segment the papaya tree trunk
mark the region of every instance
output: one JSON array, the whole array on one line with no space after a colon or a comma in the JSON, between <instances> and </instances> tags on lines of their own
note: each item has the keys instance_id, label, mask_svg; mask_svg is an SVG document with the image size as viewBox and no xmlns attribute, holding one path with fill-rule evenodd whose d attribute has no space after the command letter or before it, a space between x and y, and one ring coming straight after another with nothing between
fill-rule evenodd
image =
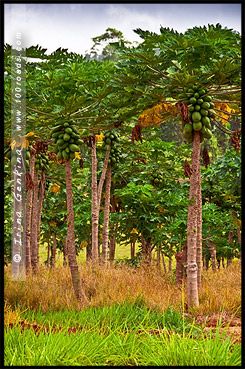
<instances>
[{"instance_id":1,"label":"papaya tree trunk","mask_svg":"<svg viewBox=\"0 0 245 369\"><path fill-rule=\"evenodd\" d=\"M67 208L67 246L69 265L70 270L72 279L73 286L76 297L79 300L83 303L87 302L87 298L84 291L79 274L77 261L76 258L75 240L74 219L73 199L72 192L72 181L71 162L70 158L67 160L65 160L66 184Z\"/></svg>"},{"instance_id":2,"label":"papaya tree trunk","mask_svg":"<svg viewBox=\"0 0 245 369\"><path fill-rule=\"evenodd\" d=\"M216 254L215 243L213 241L209 240L208 242L210 246L209 247L211 258L212 269L215 273L216 269Z\"/></svg>"},{"instance_id":3,"label":"papaya tree trunk","mask_svg":"<svg viewBox=\"0 0 245 369\"><path fill-rule=\"evenodd\" d=\"M196 253L197 245L197 196L197 190L199 182L199 177L200 173L199 169L200 163L200 135L199 131L194 131L192 158L192 173L190 178L189 201L188 211L187 226L187 286L188 306L199 306L198 288L197 279L197 251Z\"/></svg>"},{"instance_id":4,"label":"papaya tree trunk","mask_svg":"<svg viewBox=\"0 0 245 369\"><path fill-rule=\"evenodd\" d=\"M168 271L171 272L172 270L172 257L170 256L167 258L169 259L168 262L169 267Z\"/></svg>"},{"instance_id":5,"label":"papaya tree trunk","mask_svg":"<svg viewBox=\"0 0 245 369\"><path fill-rule=\"evenodd\" d=\"M29 177L26 200L26 213L25 211L26 217L26 272L28 275L31 271L31 223L32 217L33 197L33 182L34 176L35 156L35 151L31 149L30 164L29 173L30 177Z\"/></svg>"},{"instance_id":6,"label":"papaya tree trunk","mask_svg":"<svg viewBox=\"0 0 245 369\"><path fill-rule=\"evenodd\" d=\"M228 257L227 262L227 267L231 265L232 263L233 258L232 253L233 253L232 251L234 250L231 250L231 256ZM233 231L230 231L229 234L229 242L232 247L233 239Z\"/></svg>"},{"instance_id":7,"label":"papaya tree trunk","mask_svg":"<svg viewBox=\"0 0 245 369\"><path fill-rule=\"evenodd\" d=\"M65 237L63 244L63 266L65 266L66 268L67 264L67 255L68 257L67 252L67 238Z\"/></svg>"},{"instance_id":8,"label":"papaya tree trunk","mask_svg":"<svg viewBox=\"0 0 245 369\"><path fill-rule=\"evenodd\" d=\"M31 261L33 272L36 273L37 271L38 266L37 245L37 235L38 215L38 170L34 169L34 173L33 186L34 184L33 191L33 205L32 210L31 231Z\"/></svg>"},{"instance_id":9,"label":"papaya tree trunk","mask_svg":"<svg viewBox=\"0 0 245 369\"><path fill-rule=\"evenodd\" d=\"M56 237L56 232L54 232L53 235L53 244L52 248L51 261L51 268L54 268L55 267L56 255L57 242Z\"/></svg>"},{"instance_id":10,"label":"papaya tree trunk","mask_svg":"<svg viewBox=\"0 0 245 369\"><path fill-rule=\"evenodd\" d=\"M50 239L48 239L47 244L48 242L47 255L47 267L51 266L50 265Z\"/></svg>"},{"instance_id":11,"label":"papaya tree trunk","mask_svg":"<svg viewBox=\"0 0 245 369\"><path fill-rule=\"evenodd\" d=\"M183 281L184 277L184 271L185 255L184 251L180 251L175 254L176 262L176 283L177 285L181 285Z\"/></svg>"},{"instance_id":12,"label":"papaya tree trunk","mask_svg":"<svg viewBox=\"0 0 245 369\"><path fill-rule=\"evenodd\" d=\"M98 207L97 186L97 166L96 145L96 141L95 136L93 133L91 142L92 144L92 148L91 146L92 154L91 158L92 160L92 175L91 196L91 209L92 229L92 262L97 263L99 258L98 247L98 232L99 216Z\"/></svg>"},{"instance_id":13,"label":"papaya tree trunk","mask_svg":"<svg viewBox=\"0 0 245 369\"><path fill-rule=\"evenodd\" d=\"M152 242L151 238L145 239L142 234L141 236L142 246L142 265L149 266L152 264Z\"/></svg>"},{"instance_id":14,"label":"papaya tree trunk","mask_svg":"<svg viewBox=\"0 0 245 369\"><path fill-rule=\"evenodd\" d=\"M130 250L131 258L135 257L135 241L132 241L130 244Z\"/></svg>"},{"instance_id":15,"label":"papaya tree trunk","mask_svg":"<svg viewBox=\"0 0 245 369\"><path fill-rule=\"evenodd\" d=\"M88 241L88 245L86 247L86 262L89 263L92 261L92 238L91 234Z\"/></svg>"},{"instance_id":16,"label":"papaya tree trunk","mask_svg":"<svg viewBox=\"0 0 245 369\"><path fill-rule=\"evenodd\" d=\"M45 171L42 171L42 172L40 180L40 189L39 194L38 209L37 228L37 255L38 265L39 263L39 255L40 237L41 218L43 203L45 195Z\"/></svg>"},{"instance_id":17,"label":"papaya tree trunk","mask_svg":"<svg viewBox=\"0 0 245 369\"><path fill-rule=\"evenodd\" d=\"M198 177L197 198L197 249L196 253L197 273L197 279L198 289L199 291L201 287L201 283L202 263L202 202L201 181L201 167L199 164L198 169L199 170Z\"/></svg>"},{"instance_id":18,"label":"papaya tree trunk","mask_svg":"<svg viewBox=\"0 0 245 369\"><path fill-rule=\"evenodd\" d=\"M101 175L98 187L97 184L97 162L96 147L96 143L95 134L92 134L91 146L92 150L92 181L91 192L92 204L91 208L92 228L92 262L96 264L99 260L99 246L98 239L99 217L100 205L103 186L105 179L108 163L110 152L111 144L106 152Z\"/></svg>"},{"instance_id":19,"label":"papaya tree trunk","mask_svg":"<svg viewBox=\"0 0 245 369\"><path fill-rule=\"evenodd\" d=\"M113 263L115 258L116 237L116 235L118 227L118 222L115 222L117 223L113 226L110 226L111 234L113 234L114 235L110 237L109 244L109 257L110 263ZM114 195L112 195L111 213L115 213L116 211L116 199Z\"/></svg>"},{"instance_id":20,"label":"papaya tree trunk","mask_svg":"<svg viewBox=\"0 0 245 369\"><path fill-rule=\"evenodd\" d=\"M111 182L111 165L109 165L107 170L106 181L105 197L104 212L104 218L102 236L102 263L107 266L107 256L108 246L109 226L110 204L110 200Z\"/></svg>"},{"instance_id":21,"label":"papaya tree trunk","mask_svg":"<svg viewBox=\"0 0 245 369\"><path fill-rule=\"evenodd\" d=\"M161 253L162 259L163 269L164 267L164 272L167 273L167 268L164 255L162 251Z\"/></svg>"}]
</instances>

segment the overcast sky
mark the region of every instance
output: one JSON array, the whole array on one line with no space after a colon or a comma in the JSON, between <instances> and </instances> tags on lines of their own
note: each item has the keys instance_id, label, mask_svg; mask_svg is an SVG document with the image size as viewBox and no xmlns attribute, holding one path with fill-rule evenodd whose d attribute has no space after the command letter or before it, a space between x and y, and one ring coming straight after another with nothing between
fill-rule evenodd
<instances>
[{"instance_id":1,"label":"overcast sky","mask_svg":"<svg viewBox=\"0 0 245 369\"><path fill-rule=\"evenodd\" d=\"M120 4L116 3L62 4L30 4L4 4L5 43L13 44L15 37L15 32L21 32L26 47L38 44L51 52L60 47L65 48L72 52L83 54L92 47L93 43L90 38L103 34L107 27L115 28L123 32L125 39L132 41L141 41L137 34L133 33L133 29L139 28L159 33L160 26L172 28L179 32L184 32L189 28L211 24L219 23L224 27L231 28L241 33L241 4L161 4L157 3L153 4L125 3Z\"/></svg>"}]
</instances>

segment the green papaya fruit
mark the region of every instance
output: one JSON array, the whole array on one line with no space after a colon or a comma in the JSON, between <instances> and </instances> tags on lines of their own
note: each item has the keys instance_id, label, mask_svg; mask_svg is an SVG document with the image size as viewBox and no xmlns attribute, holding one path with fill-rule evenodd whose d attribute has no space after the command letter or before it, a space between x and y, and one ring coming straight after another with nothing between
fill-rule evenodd
<instances>
[{"instance_id":1,"label":"green papaya fruit","mask_svg":"<svg viewBox=\"0 0 245 369\"><path fill-rule=\"evenodd\" d=\"M6 154L5 156L9 159L11 158L11 150L9 150Z\"/></svg>"},{"instance_id":2,"label":"green papaya fruit","mask_svg":"<svg viewBox=\"0 0 245 369\"><path fill-rule=\"evenodd\" d=\"M210 103L205 101L206 102L203 102L201 106L203 107L201 108L208 109L210 108Z\"/></svg>"},{"instance_id":3,"label":"green papaya fruit","mask_svg":"<svg viewBox=\"0 0 245 369\"><path fill-rule=\"evenodd\" d=\"M65 141L69 141L71 137L69 134L65 133L63 137L64 142Z\"/></svg>"},{"instance_id":4,"label":"green papaya fruit","mask_svg":"<svg viewBox=\"0 0 245 369\"><path fill-rule=\"evenodd\" d=\"M203 116L207 116L208 114L208 110L202 108L200 111L200 114ZM201 121L201 118L200 119Z\"/></svg>"},{"instance_id":5,"label":"green papaya fruit","mask_svg":"<svg viewBox=\"0 0 245 369\"><path fill-rule=\"evenodd\" d=\"M195 110L194 106L191 106L188 108L189 112L193 112Z\"/></svg>"},{"instance_id":6,"label":"green papaya fruit","mask_svg":"<svg viewBox=\"0 0 245 369\"><path fill-rule=\"evenodd\" d=\"M74 144L70 144L69 147L70 151L75 152L79 152L80 150L78 146Z\"/></svg>"},{"instance_id":7,"label":"green papaya fruit","mask_svg":"<svg viewBox=\"0 0 245 369\"><path fill-rule=\"evenodd\" d=\"M57 154L57 158L58 160L62 159L63 155L62 157L62 152L60 151L59 150Z\"/></svg>"},{"instance_id":8,"label":"green papaya fruit","mask_svg":"<svg viewBox=\"0 0 245 369\"><path fill-rule=\"evenodd\" d=\"M195 111L200 111L201 107L200 105L196 104L194 108L195 108Z\"/></svg>"},{"instance_id":9,"label":"green papaya fruit","mask_svg":"<svg viewBox=\"0 0 245 369\"><path fill-rule=\"evenodd\" d=\"M193 129L196 131L200 131L202 127L202 122L200 121L198 122L194 122L193 125Z\"/></svg>"},{"instance_id":10,"label":"green papaya fruit","mask_svg":"<svg viewBox=\"0 0 245 369\"><path fill-rule=\"evenodd\" d=\"M69 156L67 152L64 150L63 149L62 154L63 158L66 160L68 160Z\"/></svg>"},{"instance_id":11,"label":"green papaya fruit","mask_svg":"<svg viewBox=\"0 0 245 369\"><path fill-rule=\"evenodd\" d=\"M205 138L210 139L212 137L212 133L210 129L206 128L206 132L203 134Z\"/></svg>"},{"instance_id":12,"label":"green papaya fruit","mask_svg":"<svg viewBox=\"0 0 245 369\"><path fill-rule=\"evenodd\" d=\"M74 152L70 152L69 155L71 159L74 159L75 157L75 153Z\"/></svg>"},{"instance_id":13,"label":"green papaya fruit","mask_svg":"<svg viewBox=\"0 0 245 369\"><path fill-rule=\"evenodd\" d=\"M195 122L199 122L201 119L201 114L199 112L195 112L193 113L192 113L191 117L194 123Z\"/></svg>"},{"instance_id":14,"label":"green papaya fruit","mask_svg":"<svg viewBox=\"0 0 245 369\"><path fill-rule=\"evenodd\" d=\"M83 144L83 140L82 139L78 139L76 142L76 144L80 145Z\"/></svg>"},{"instance_id":15,"label":"green papaya fruit","mask_svg":"<svg viewBox=\"0 0 245 369\"><path fill-rule=\"evenodd\" d=\"M208 116L212 117L210 118L215 118L215 111L213 109L209 109L208 114Z\"/></svg>"},{"instance_id":16,"label":"green papaya fruit","mask_svg":"<svg viewBox=\"0 0 245 369\"><path fill-rule=\"evenodd\" d=\"M64 145L65 141L63 139L59 139L57 142L57 145L60 146Z\"/></svg>"},{"instance_id":17,"label":"green papaya fruit","mask_svg":"<svg viewBox=\"0 0 245 369\"><path fill-rule=\"evenodd\" d=\"M195 97L191 97L189 100L189 101L191 104L195 104L196 102L196 98Z\"/></svg>"},{"instance_id":18,"label":"green papaya fruit","mask_svg":"<svg viewBox=\"0 0 245 369\"><path fill-rule=\"evenodd\" d=\"M60 134L60 131L57 132L53 133L52 132L52 137L53 139L57 138Z\"/></svg>"},{"instance_id":19,"label":"green papaya fruit","mask_svg":"<svg viewBox=\"0 0 245 369\"><path fill-rule=\"evenodd\" d=\"M53 151L53 152L57 154L59 150L58 146L56 145L55 144Z\"/></svg>"},{"instance_id":20,"label":"green papaya fruit","mask_svg":"<svg viewBox=\"0 0 245 369\"><path fill-rule=\"evenodd\" d=\"M11 158L11 165L16 165L17 163L17 156L13 155Z\"/></svg>"},{"instance_id":21,"label":"green papaya fruit","mask_svg":"<svg viewBox=\"0 0 245 369\"><path fill-rule=\"evenodd\" d=\"M70 145L72 143L75 143L75 139L73 138L72 137L69 141Z\"/></svg>"},{"instance_id":22,"label":"green papaya fruit","mask_svg":"<svg viewBox=\"0 0 245 369\"><path fill-rule=\"evenodd\" d=\"M192 124L188 123L186 123L184 129L185 132L190 132L188 133L192 132L193 126L192 128Z\"/></svg>"},{"instance_id":23,"label":"green papaya fruit","mask_svg":"<svg viewBox=\"0 0 245 369\"><path fill-rule=\"evenodd\" d=\"M203 100L206 102L211 102L212 100L211 96L207 95L203 97Z\"/></svg>"},{"instance_id":24,"label":"green papaya fruit","mask_svg":"<svg viewBox=\"0 0 245 369\"><path fill-rule=\"evenodd\" d=\"M66 122L62 125L66 128L69 127L69 123L67 122Z\"/></svg>"},{"instance_id":25,"label":"green papaya fruit","mask_svg":"<svg viewBox=\"0 0 245 369\"><path fill-rule=\"evenodd\" d=\"M70 135L72 133L73 133L72 129L68 127L69 128L65 128L65 132Z\"/></svg>"},{"instance_id":26,"label":"green papaya fruit","mask_svg":"<svg viewBox=\"0 0 245 369\"><path fill-rule=\"evenodd\" d=\"M65 134L61 133L60 133L58 137L59 139L63 139L63 135Z\"/></svg>"},{"instance_id":27,"label":"green papaya fruit","mask_svg":"<svg viewBox=\"0 0 245 369\"><path fill-rule=\"evenodd\" d=\"M65 150L68 154L70 151L69 147L66 147Z\"/></svg>"}]
</instances>

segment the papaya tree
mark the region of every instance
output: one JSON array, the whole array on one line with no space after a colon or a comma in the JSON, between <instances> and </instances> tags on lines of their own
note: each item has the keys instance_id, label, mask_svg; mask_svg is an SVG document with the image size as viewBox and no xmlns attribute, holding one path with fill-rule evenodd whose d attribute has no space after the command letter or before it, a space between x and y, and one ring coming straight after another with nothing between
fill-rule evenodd
<instances>
[{"instance_id":1,"label":"papaya tree","mask_svg":"<svg viewBox=\"0 0 245 369\"><path fill-rule=\"evenodd\" d=\"M139 29L134 31L144 40L139 46L129 49L121 48L121 58L118 63L122 73L118 76L117 83L121 85L126 84L125 88L133 97L139 94L138 105L143 111L132 133L134 138L140 135L140 127L157 125L173 117L179 117L183 136L188 143L193 144L193 150L191 156L191 168L187 163L185 169L190 175L190 183L187 228L187 276L188 306L199 306L198 289L201 285L202 226L200 152L200 144L205 142L212 137L211 122L225 133L231 136L232 144L239 151L240 130L232 131L229 126L234 120L239 119L241 108L241 35L231 29L223 28L220 24L212 25L191 28L182 34L168 28L160 27L160 34ZM153 112L158 119L153 120L149 110L154 106ZM144 118L150 115L150 119Z\"/></svg>"}]
</instances>

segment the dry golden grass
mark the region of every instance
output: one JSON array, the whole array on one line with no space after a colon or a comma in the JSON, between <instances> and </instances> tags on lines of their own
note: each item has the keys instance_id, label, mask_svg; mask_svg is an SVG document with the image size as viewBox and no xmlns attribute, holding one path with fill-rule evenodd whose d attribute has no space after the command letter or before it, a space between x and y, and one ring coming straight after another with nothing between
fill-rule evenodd
<instances>
[{"instance_id":1,"label":"dry golden grass","mask_svg":"<svg viewBox=\"0 0 245 369\"><path fill-rule=\"evenodd\" d=\"M82 279L87 296L89 296L89 306L109 305L116 302L122 302L126 300L134 301L138 297L143 298L146 304L153 309L164 310L169 306L181 310L187 300L186 289L186 285L181 289L176 287L174 274L170 273L165 274L154 266L151 270L145 270L142 268L136 269L124 266L119 268L109 267L105 269L99 265L94 269L85 263L80 266L80 275ZM52 270L42 265L37 275L31 275L24 281L12 281L9 267L5 267L5 300L8 305L13 306L30 307L32 310L40 307L44 312L49 309L58 310L74 308L78 310L82 308L76 300L73 292L70 272L68 267L58 266ZM214 273L211 270L207 271L203 271L202 280L202 287L199 294L200 300L200 306L192 311L194 315L218 313L224 311L241 316L241 269L238 264L234 264L227 269L222 269Z\"/></svg>"}]
</instances>

